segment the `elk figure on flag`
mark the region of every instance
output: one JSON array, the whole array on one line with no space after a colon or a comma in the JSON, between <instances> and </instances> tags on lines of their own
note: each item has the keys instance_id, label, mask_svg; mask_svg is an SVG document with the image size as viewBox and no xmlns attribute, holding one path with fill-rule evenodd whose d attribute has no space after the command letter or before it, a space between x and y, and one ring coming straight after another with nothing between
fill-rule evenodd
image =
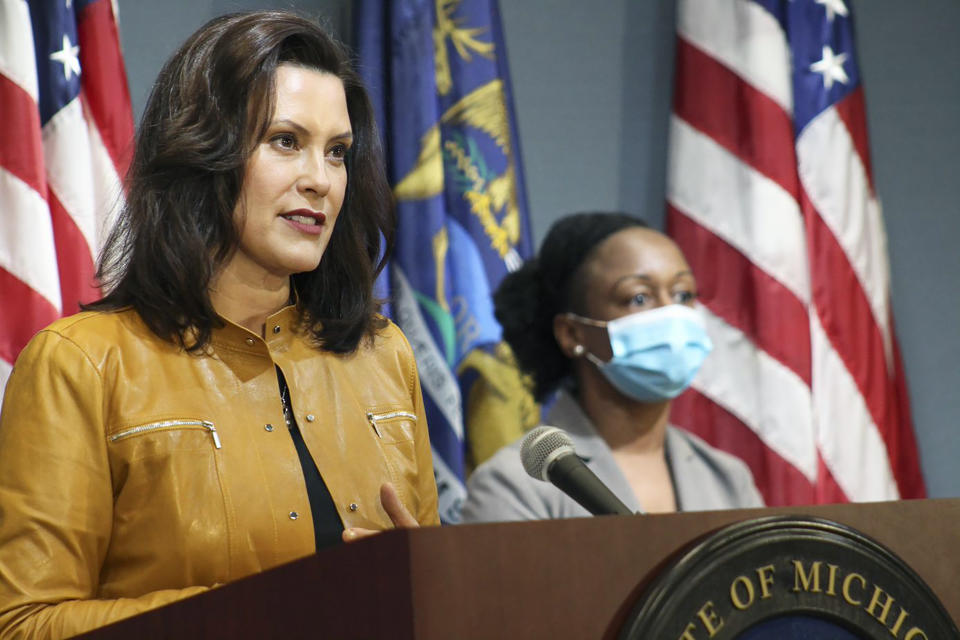
<instances>
[{"instance_id":1,"label":"elk figure on flag","mask_svg":"<svg viewBox=\"0 0 960 640\"><path fill-rule=\"evenodd\" d=\"M674 403L673 421L747 461L769 505L924 497L925 492L892 317L885 231L871 173L861 74L856 62L852 9L849 0L679 0L674 101L670 127L667 228L686 255L697 277L715 349L691 389Z\"/></svg>"},{"instance_id":2,"label":"elk figure on flag","mask_svg":"<svg viewBox=\"0 0 960 640\"><path fill-rule=\"evenodd\" d=\"M360 69L374 101L386 146L388 173L397 200L399 224L395 253L387 270L392 315L411 342L419 366L432 444L442 520L456 523L465 493L464 476L471 459L474 463L523 433L517 420L499 421L489 402L474 411L470 400L482 386L485 398L498 397L504 415L515 415L518 405L535 424L540 414L523 389L493 313L491 294L507 271L519 267L532 249L499 13L496 0L365 0L356 7ZM504 423L518 428L502 432Z\"/></svg>"},{"instance_id":3,"label":"elk figure on flag","mask_svg":"<svg viewBox=\"0 0 960 640\"><path fill-rule=\"evenodd\" d=\"M0 0L0 121L5 129L0 139L0 390L4 386L16 357L32 335L58 317L79 311L79 304L101 297L94 275L97 252L111 215L121 198L120 181L128 165L133 129L132 111L114 11L111 0L36 1Z\"/></svg>"}]
</instances>

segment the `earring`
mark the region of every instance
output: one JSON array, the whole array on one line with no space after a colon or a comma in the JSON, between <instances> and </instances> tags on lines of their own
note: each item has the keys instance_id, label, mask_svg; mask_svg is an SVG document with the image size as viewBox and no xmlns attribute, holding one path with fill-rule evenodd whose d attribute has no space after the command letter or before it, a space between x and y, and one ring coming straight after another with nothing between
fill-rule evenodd
<instances>
[{"instance_id":1,"label":"earring","mask_svg":"<svg viewBox=\"0 0 960 640\"><path fill-rule=\"evenodd\" d=\"M574 346L573 351L574 356L578 356L577 357L581 356L585 353L585 349L583 345L579 344L578 344Z\"/></svg>"}]
</instances>

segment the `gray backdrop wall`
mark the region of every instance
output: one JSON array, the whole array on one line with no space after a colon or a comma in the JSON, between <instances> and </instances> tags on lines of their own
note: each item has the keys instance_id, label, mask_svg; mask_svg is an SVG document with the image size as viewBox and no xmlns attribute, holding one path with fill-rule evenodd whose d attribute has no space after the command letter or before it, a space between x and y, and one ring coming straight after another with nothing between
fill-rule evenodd
<instances>
[{"instance_id":1,"label":"gray backdrop wall","mask_svg":"<svg viewBox=\"0 0 960 640\"><path fill-rule=\"evenodd\" d=\"M865 83L875 182L883 204L889 240L894 308L929 494L935 497L960 496L960 428L955 426L960 409L960 289L954 279L960 274L960 75L955 68L960 57L960 1L944 0L905 3L899 0L855 0L861 70ZM587 209L619 209L640 213L659 228L663 220L666 132L672 83L674 0L609 0L591 4L576 0L500 0L535 238L538 243L553 220L565 213ZM160 3L119 0L121 32L135 113L141 112L152 81L168 54L208 18L233 10L291 6L326 18L330 26L349 42L350 0L281 1L171 0Z\"/></svg>"}]
</instances>

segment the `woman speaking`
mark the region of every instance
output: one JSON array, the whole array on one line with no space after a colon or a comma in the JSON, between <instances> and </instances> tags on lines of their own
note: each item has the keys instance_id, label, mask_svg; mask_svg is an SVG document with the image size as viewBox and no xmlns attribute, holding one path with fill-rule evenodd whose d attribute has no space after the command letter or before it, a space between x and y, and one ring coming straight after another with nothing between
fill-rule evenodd
<instances>
[{"instance_id":1,"label":"woman speaking","mask_svg":"<svg viewBox=\"0 0 960 640\"><path fill-rule=\"evenodd\" d=\"M282 11L221 16L201 28L167 62L154 85L138 133L124 209L106 244L98 272L108 294L80 314L56 322L39 333L20 354L9 381L0 418L0 638L66 638L311 553L321 548L382 528L438 524L437 497L420 388L412 352L401 332L379 314L372 286L393 241L395 221L370 103L343 49L313 22Z\"/></svg>"}]
</instances>

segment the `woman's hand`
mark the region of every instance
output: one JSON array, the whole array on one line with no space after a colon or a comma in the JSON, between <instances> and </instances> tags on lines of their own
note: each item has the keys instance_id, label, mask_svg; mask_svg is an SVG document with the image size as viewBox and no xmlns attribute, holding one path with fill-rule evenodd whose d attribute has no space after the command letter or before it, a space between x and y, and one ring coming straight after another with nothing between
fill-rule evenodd
<instances>
[{"instance_id":1,"label":"woman's hand","mask_svg":"<svg viewBox=\"0 0 960 640\"><path fill-rule=\"evenodd\" d=\"M419 523L403 504L392 484L385 483L380 486L380 498L382 506L396 528L414 528L419 527ZM344 529L342 536L343 541L349 542L375 534L381 531L355 527Z\"/></svg>"}]
</instances>

